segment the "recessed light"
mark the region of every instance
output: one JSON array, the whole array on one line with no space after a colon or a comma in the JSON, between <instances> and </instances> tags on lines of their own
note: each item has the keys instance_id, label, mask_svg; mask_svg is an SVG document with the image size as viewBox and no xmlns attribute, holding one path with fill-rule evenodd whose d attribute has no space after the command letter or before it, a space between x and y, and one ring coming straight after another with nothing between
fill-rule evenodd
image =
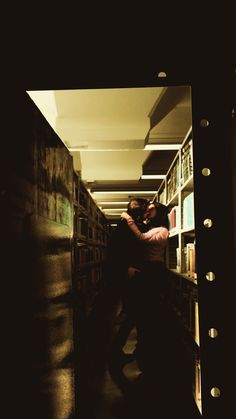
<instances>
[{"instance_id":1,"label":"recessed light","mask_svg":"<svg viewBox=\"0 0 236 419\"><path fill-rule=\"evenodd\" d=\"M165 179L166 175L143 175L142 174L141 179Z\"/></svg>"},{"instance_id":2,"label":"recessed light","mask_svg":"<svg viewBox=\"0 0 236 419\"><path fill-rule=\"evenodd\" d=\"M181 148L181 144L147 144L146 146L145 144L144 150L179 150Z\"/></svg>"},{"instance_id":3,"label":"recessed light","mask_svg":"<svg viewBox=\"0 0 236 419\"><path fill-rule=\"evenodd\" d=\"M95 194L110 194L110 195L114 194L131 195L129 194L135 195L140 194L145 195L143 194L149 195L154 194L157 192L155 191L143 191L137 190L139 191L93 191L90 193Z\"/></svg>"},{"instance_id":4,"label":"recessed light","mask_svg":"<svg viewBox=\"0 0 236 419\"><path fill-rule=\"evenodd\" d=\"M68 150L71 152L123 152L132 151L135 149L127 148L118 149L116 148L111 149L105 148L100 149L98 148L93 148L87 149L89 148L72 147L68 147ZM141 148L136 149L139 150L141 150Z\"/></svg>"}]
</instances>

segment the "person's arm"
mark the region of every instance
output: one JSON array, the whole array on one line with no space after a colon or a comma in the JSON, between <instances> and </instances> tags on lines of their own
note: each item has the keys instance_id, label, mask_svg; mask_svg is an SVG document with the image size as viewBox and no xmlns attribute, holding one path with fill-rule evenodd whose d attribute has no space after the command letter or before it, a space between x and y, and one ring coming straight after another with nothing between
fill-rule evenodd
<instances>
[{"instance_id":1,"label":"person's arm","mask_svg":"<svg viewBox=\"0 0 236 419\"><path fill-rule=\"evenodd\" d=\"M142 233L137 226L131 216L125 212L124 211L121 215L122 218L126 220L130 229L131 229L138 239L143 241L150 242L157 241L160 243L166 241L169 235L169 231L165 228L159 229L161 228L154 228L145 233Z\"/></svg>"}]
</instances>

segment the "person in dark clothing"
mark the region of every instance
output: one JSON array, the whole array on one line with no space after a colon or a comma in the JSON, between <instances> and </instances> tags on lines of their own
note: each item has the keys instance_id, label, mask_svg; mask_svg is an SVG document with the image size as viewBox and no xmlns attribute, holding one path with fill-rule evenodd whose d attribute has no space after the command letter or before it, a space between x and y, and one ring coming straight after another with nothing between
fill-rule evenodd
<instances>
[{"instance_id":1,"label":"person in dark clothing","mask_svg":"<svg viewBox=\"0 0 236 419\"><path fill-rule=\"evenodd\" d=\"M128 226L138 241L144 244L142 266L140 270L139 277L136 303L139 308L136 312L136 322L137 332L139 337L136 358L139 367L148 383L155 383L154 388L164 396L168 395L170 383L175 387L175 393L181 399L181 394L186 394L185 391L191 389L191 381L188 372L188 363L183 346L180 340L178 326L175 316L170 306L168 284L168 271L165 265L165 251L169 235L168 207L159 203L150 203L144 217L149 219L147 225L149 228L148 232L143 233L130 215L122 212L121 217L126 220Z\"/></svg>"},{"instance_id":2,"label":"person in dark clothing","mask_svg":"<svg viewBox=\"0 0 236 419\"><path fill-rule=\"evenodd\" d=\"M110 267L109 271L113 282L113 289L117 296L117 298L121 300L122 304L123 313L125 313L124 319L121 323L118 331L113 341L110 354L109 370L111 375L124 393L127 382L122 373L122 369L125 364L133 359L133 355L125 355L122 349L126 342L131 331L135 325L136 302L137 300L136 294L138 277L142 264L143 254L143 244L137 240L132 232L129 228L125 220L121 220L117 227L114 231L110 240L108 258ZM129 202L127 211L132 217L142 232L147 231L147 226L143 222L143 216L146 210L148 202L146 199L139 198L133 199Z\"/></svg>"},{"instance_id":3,"label":"person in dark clothing","mask_svg":"<svg viewBox=\"0 0 236 419\"><path fill-rule=\"evenodd\" d=\"M150 362L150 368L153 368L153 357L157 356L158 351L153 343L153 331L156 326L164 332L166 324L166 311L162 301L165 295L167 280L167 271L165 267L165 251L169 235L168 224L168 209L163 204L151 203L143 217L148 219L148 232L142 232L135 221L130 214L123 212L121 215L138 241L143 243L143 252L142 265L140 271L137 295L138 300L136 299L139 309L136 313L136 320L139 338L138 352L137 357L142 370L148 368ZM160 349L160 342L158 346Z\"/></svg>"}]
</instances>

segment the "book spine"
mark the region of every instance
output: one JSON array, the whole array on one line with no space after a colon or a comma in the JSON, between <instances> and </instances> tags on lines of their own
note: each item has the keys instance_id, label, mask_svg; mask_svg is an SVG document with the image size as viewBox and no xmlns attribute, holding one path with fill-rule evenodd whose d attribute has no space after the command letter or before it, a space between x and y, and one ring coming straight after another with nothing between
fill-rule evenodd
<instances>
[{"instance_id":1,"label":"book spine","mask_svg":"<svg viewBox=\"0 0 236 419\"><path fill-rule=\"evenodd\" d=\"M198 345L200 344L199 329L199 312L198 303L199 302L195 301L195 340Z\"/></svg>"}]
</instances>

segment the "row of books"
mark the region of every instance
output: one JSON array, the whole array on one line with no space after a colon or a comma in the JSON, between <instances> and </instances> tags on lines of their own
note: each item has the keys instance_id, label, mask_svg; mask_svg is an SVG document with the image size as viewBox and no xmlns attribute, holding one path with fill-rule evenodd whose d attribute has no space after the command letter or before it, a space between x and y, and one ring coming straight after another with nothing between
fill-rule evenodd
<instances>
[{"instance_id":1,"label":"row of books","mask_svg":"<svg viewBox=\"0 0 236 419\"><path fill-rule=\"evenodd\" d=\"M198 302L196 299L196 294L193 290L191 285L189 286L184 282L180 285L182 283L177 281L179 288L176 288L174 295L179 298L175 298L175 309L179 314L183 323L191 335L198 346L200 345L199 326L199 313ZM201 413L201 373L199 357L199 352L197 349L192 352L192 347L191 351L193 355L193 392L194 398L198 407Z\"/></svg>"},{"instance_id":2,"label":"row of books","mask_svg":"<svg viewBox=\"0 0 236 419\"><path fill-rule=\"evenodd\" d=\"M100 229L95 229L94 232L94 238L95 240L105 244L107 243L107 236L106 232Z\"/></svg>"},{"instance_id":3,"label":"row of books","mask_svg":"<svg viewBox=\"0 0 236 419\"><path fill-rule=\"evenodd\" d=\"M92 260L93 260L94 256L94 251L93 247L82 246L77 248L77 261L78 267L83 265L87 263Z\"/></svg>"},{"instance_id":4,"label":"row of books","mask_svg":"<svg viewBox=\"0 0 236 419\"><path fill-rule=\"evenodd\" d=\"M78 293L80 317L85 319L93 309L97 296L101 288L105 265L104 264L106 256L106 246L110 232L108 226L108 222L105 216L92 198L82 181L79 173L74 173L74 190L73 194L74 202L74 239L77 244L73 254L73 280Z\"/></svg>"},{"instance_id":5,"label":"row of books","mask_svg":"<svg viewBox=\"0 0 236 419\"><path fill-rule=\"evenodd\" d=\"M89 193L81 179L79 173L74 173L73 184L73 198L75 206L79 205L81 211L87 215L90 219L92 221L106 228L107 226L107 220L105 216L100 209L96 204Z\"/></svg>"},{"instance_id":6,"label":"row of books","mask_svg":"<svg viewBox=\"0 0 236 419\"><path fill-rule=\"evenodd\" d=\"M193 160L192 139L190 139L188 143L184 145L181 151L181 161L177 158L175 163L167 176L166 183L166 189L167 195L166 199L167 203L171 200L174 195L179 187L183 185L193 174ZM159 202L166 204L165 203L165 187L159 194Z\"/></svg>"},{"instance_id":7,"label":"row of books","mask_svg":"<svg viewBox=\"0 0 236 419\"><path fill-rule=\"evenodd\" d=\"M173 288L171 292L172 298L172 305L175 312L178 313L179 317L186 330L188 331L198 346L200 345L199 324L199 312L197 292L196 288L188 281L184 280L179 280L179 278L175 278L172 283Z\"/></svg>"},{"instance_id":8,"label":"row of books","mask_svg":"<svg viewBox=\"0 0 236 419\"><path fill-rule=\"evenodd\" d=\"M169 223L169 229L173 231L177 228L179 227L179 223L180 221L179 216L180 218L179 206L174 206L171 210L168 215Z\"/></svg>"},{"instance_id":9,"label":"row of books","mask_svg":"<svg viewBox=\"0 0 236 419\"><path fill-rule=\"evenodd\" d=\"M187 229L194 228L194 196L193 192L183 199L183 208L182 227L183 229ZM175 205L170 211L168 215L170 227L170 230L174 230L180 226L180 214L179 205Z\"/></svg>"},{"instance_id":10,"label":"row of books","mask_svg":"<svg viewBox=\"0 0 236 419\"><path fill-rule=\"evenodd\" d=\"M84 300L83 302L87 302L89 301L91 297L95 295L97 291L97 287L99 282L101 278L102 273L100 267L98 266L93 266L88 272L84 273L80 273L77 283L78 283L78 289L81 294L81 297L85 299Z\"/></svg>"},{"instance_id":11,"label":"row of books","mask_svg":"<svg viewBox=\"0 0 236 419\"><path fill-rule=\"evenodd\" d=\"M75 234L84 239L93 240L99 241L103 243L106 243L108 232L105 230L99 225L89 223L87 218L81 217L77 217L74 221L74 234Z\"/></svg>"},{"instance_id":12,"label":"row of books","mask_svg":"<svg viewBox=\"0 0 236 419\"><path fill-rule=\"evenodd\" d=\"M100 288L102 276L102 270L100 266L92 266L91 269L84 274L81 273L78 279L77 283L77 287L79 294L81 298L81 304L83 304L84 308L84 312L87 316L90 313L93 308L95 301L96 297L98 294Z\"/></svg>"},{"instance_id":13,"label":"row of books","mask_svg":"<svg viewBox=\"0 0 236 419\"><path fill-rule=\"evenodd\" d=\"M79 195L79 188L78 177L74 172L73 181L73 198L74 202L78 203Z\"/></svg>"},{"instance_id":14,"label":"row of books","mask_svg":"<svg viewBox=\"0 0 236 419\"><path fill-rule=\"evenodd\" d=\"M81 191L79 191L79 203L85 210L87 207L87 199L86 194Z\"/></svg>"},{"instance_id":15,"label":"row of books","mask_svg":"<svg viewBox=\"0 0 236 419\"><path fill-rule=\"evenodd\" d=\"M179 179L180 171L179 164L179 160L178 158L167 178L167 202L170 201L176 192L179 186Z\"/></svg>"},{"instance_id":16,"label":"row of books","mask_svg":"<svg viewBox=\"0 0 236 419\"><path fill-rule=\"evenodd\" d=\"M182 149L181 158L181 185L183 185L193 173L193 167L192 148L192 141L190 138L190 140L187 144L186 143Z\"/></svg>"},{"instance_id":17,"label":"row of books","mask_svg":"<svg viewBox=\"0 0 236 419\"><path fill-rule=\"evenodd\" d=\"M105 258L105 249L104 247L96 246L89 246L85 245L77 247L77 262L82 265L86 263L91 262L103 261Z\"/></svg>"},{"instance_id":18,"label":"row of books","mask_svg":"<svg viewBox=\"0 0 236 419\"><path fill-rule=\"evenodd\" d=\"M88 237L88 221L87 219L82 217L78 217L77 222L77 231L78 235L79 235L86 238Z\"/></svg>"},{"instance_id":19,"label":"row of books","mask_svg":"<svg viewBox=\"0 0 236 419\"><path fill-rule=\"evenodd\" d=\"M190 278L195 279L196 277L196 262L195 243L187 243L185 247L183 249L182 255L180 255L180 249L178 246L176 249L176 270L179 272L186 273Z\"/></svg>"},{"instance_id":20,"label":"row of books","mask_svg":"<svg viewBox=\"0 0 236 419\"><path fill-rule=\"evenodd\" d=\"M195 228L194 227L194 194L193 192L184 198L183 203L183 229Z\"/></svg>"},{"instance_id":21,"label":"row of books","mask_svg":"<svg viewBox=\"0 0 236 419\"><path fill-rule=\"evenodd\" d=\"M164 189L160 192L159 197L159 202L165 205L165 188L162 188Z\"/></svg>"},{"instance_id":22,"label":"row of books","mask_svg":"<svg viewBox=\"0 0 236 419\"><path fill-rule=\"evenodd\" d=\"M182 288L182 294L179 299L178 306L178 310L181 314L181 316L185 325L199 347L200 342L199 329L199 315L198 302L196 299L195 291L193 290L191 285L187 285L185 284Z\"/></svg>"}]
</instances>

